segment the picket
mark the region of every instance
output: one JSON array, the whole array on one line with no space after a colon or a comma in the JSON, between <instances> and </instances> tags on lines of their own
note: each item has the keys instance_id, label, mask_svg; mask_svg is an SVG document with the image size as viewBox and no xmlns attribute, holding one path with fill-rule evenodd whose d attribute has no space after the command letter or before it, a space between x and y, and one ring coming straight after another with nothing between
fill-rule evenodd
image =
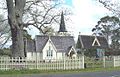
<instances>
[{"instance_id":1,"label":"picket","mask_svg":"<svg viewBox=\"0 0 120 77\"><path fill-rule=\"evenodd\" d=\"M86 62L85 61L84 56L79 56L79 57L71 59L72 58L65 57L62 59L52 59L50 60L46 59L44 60L39 58L33 59L22 58L18 57L14 58L10 57L0 57L0 70L6 70L13 69L17 70L26 69L32 69L47 70L62 70L77 69L84 69L85 66L84 66ZM99 67L119 67L120 65L120 56L106 56L104 57L103 58L103 59L96 61L95 59L95 62L99 63L103 63L104 64ZM87 60L88 62L89 64L89 62L93 64L93 65L89 67L91 67L94 68L97 66L95 65L96 63L94 65L93 61ZM87 66L88 68L89 66Z\"/></svg>"},{"instance_id":2,"label":"picket","mask_svg":"<svg viewBox=\"0 0 120 77\"><path fill-rule=\"evenodd\" d=\"M119 67L120 65L120 56L116 56L112 57L114 58L114 67Z\"/></svg>"},{"instance_id":3,"label":"picket","mask_svg":"<svg viewBox=\"0 0 120 77\"><path fill-rule=\"evenodd\" d=\"M0 57L0 70L6 70L13 69L17 70L26 69L32 69L47 70L61 70L76 69L83 69L84 67L84 62L83 64L84 57L83 56L73 59L70 58L56 59L57 60L53 59L49 60L45 59L47 60L37 59L36 57L36 60L31 60L26 58L14 57L16 58L11 57L13 58L7 57Z\"/></svg>"},{"instance_id":4,"label":"picket","mask_svg":"<svg viewBox=\"0 0 120 77\"><path fill-rule=\"evenodd\" d=\"M103 63L104 67L119 67L120 65L120 56L105 56L103 59Z\"/></svg>"}]
</instances>

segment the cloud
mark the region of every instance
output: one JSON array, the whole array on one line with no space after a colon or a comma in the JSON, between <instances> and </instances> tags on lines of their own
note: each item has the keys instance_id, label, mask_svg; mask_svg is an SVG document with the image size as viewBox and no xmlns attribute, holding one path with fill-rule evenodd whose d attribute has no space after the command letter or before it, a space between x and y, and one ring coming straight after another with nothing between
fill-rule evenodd
<instances>
[{"instance_id":1,"label":"cloud","mask_svg":"<svg viewBox=\"0 0 120 77\"><path fill-rule=\"evenodd\" d=\"M75 37L80 31L82 35L83 34L88 34L88 35L93 33L91 32L92 28L96 25L98 20L102 17L106 15L110 14L110 13L107 9L103 7L103 5L96 1L92 0L73 0L72 3L73 1L74 11L74 16L72 16L72 21L73 19L75 29L74 34L76 34Z\"/></svg>"}]
</instances>

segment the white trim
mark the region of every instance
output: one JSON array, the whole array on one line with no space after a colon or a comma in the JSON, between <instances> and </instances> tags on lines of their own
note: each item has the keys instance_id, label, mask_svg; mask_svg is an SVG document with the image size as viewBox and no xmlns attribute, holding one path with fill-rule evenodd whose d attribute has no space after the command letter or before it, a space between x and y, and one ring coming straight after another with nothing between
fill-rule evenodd
<instances>
[{"instance_id":1,"label":"white trim","mask_svg":"<svg viewBox=\"0 0 120 77\"><path fill-rule=\"evenodd\" d=\"M74 47L72 46L68 53L69 56L72 50L73 49L76 55L77 53Z\"/></svg>"},{"instance_id":2,"label":"white trim","mask_svg":"<svg viewBox=\"0 0 120 77\"><path fill-rule=\"evenodd\" d=\"M98 45L97 46L99 46L100 46L100 44L96 36L95 37L95 38L92 44L92 46L96 46L94 42L97 42Z\"/></svg>"},{"instance_id":3,"label":"white trim","mask_svg":"<svg viewBox=\"0 0 120 77\"><path fill-rule=\"evenodd\" d=\"M84 48L84 47L81 36L80 34L80 39L77 39L81 42L82 48Z\"/></svg>"},{"instance_id":4,"label":"white trim","mask_svg":"<svg viewBox=\"0 0 120 77\"><path fill-rule=\"evenodd\" d=\"M51 37L49 37L45 44L45 45L42 50L43 55L43 59L56 59L57 57L57 50L50 38ZM49 46L52 47L53 52L53 56L49 57L47 55L47 51Z\"/></svg>"},{"instance_id":5,"label":"white trim","mask_svg":"<svg viewBox=\"0 0 120 77\"><path fill-rule=\"evenodd\" d=\"M50 43L51 41L51 44L55 50L56 52L57 50L55 46L51 40L50 37L49 38L44 47L42 50L42 53L45 47L46 47L47 43Z\"/></svg>"},{"instance_id":6,"label":"white trim","mask_svg":"<svg viewBox=\"0 0 120 77\"><path fill-rule=\"evenodd\" d=\"M57 50L55 46L51 40L50 37L48 43L50 41L55 50L56 52Z\"/></svg>"}]
</instances>

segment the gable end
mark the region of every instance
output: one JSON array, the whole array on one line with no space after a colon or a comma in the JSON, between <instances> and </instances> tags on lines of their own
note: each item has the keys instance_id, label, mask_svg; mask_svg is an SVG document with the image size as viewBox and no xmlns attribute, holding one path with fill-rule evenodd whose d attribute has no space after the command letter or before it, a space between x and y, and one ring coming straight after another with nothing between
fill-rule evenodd
<instances>
[{"instance_id":1,"label":"gable end","mask_svg":"<svg viewBox=\"0 0 120 77\"><path fill-rule=\"evenodd\" d=\"M101 46L96 36L92 44L92 46Z\"/></svg>"}]
</instances>

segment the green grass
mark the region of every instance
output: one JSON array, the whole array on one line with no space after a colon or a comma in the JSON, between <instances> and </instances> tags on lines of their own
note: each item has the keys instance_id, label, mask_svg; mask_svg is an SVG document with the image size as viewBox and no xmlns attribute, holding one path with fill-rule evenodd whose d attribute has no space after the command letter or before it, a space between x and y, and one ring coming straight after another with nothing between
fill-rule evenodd
<instances>
[{"instance_id":1,"label":"green grass","mask_svg":"<svg viewBox=\"0 0 120 77\"><path fill-rule=\"evenodd\" d=\"M88 68L84 69L70 70L12 70L4 71L0 71L0 75L16 75L20 74L18 75L27 74L48 74L57 73L55 74L59 73L57 74L64 73L75 73L86 72L90 72L103 71L109 71L116 70L120 70L120 67L115 67L117 68Z\"/></svg>"}]
</instances>

